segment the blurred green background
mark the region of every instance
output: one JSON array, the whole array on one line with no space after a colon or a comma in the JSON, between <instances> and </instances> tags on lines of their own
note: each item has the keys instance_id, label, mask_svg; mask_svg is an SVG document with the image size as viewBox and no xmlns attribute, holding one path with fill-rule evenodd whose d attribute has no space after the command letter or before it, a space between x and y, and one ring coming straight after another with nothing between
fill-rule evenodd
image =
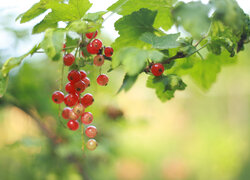
<instances>
[{"instance_id":1,"label":"blurred green background","mask_svg":"<svg viewBox=\"0 0 250 180\"><path fill-rule=\"evenodd\" d=\"M212 88L207 92L201 91L187 76L184 80L188 86L184 92L177 92L175 98L166 103L161 103L157 98L153 90L145 87L146 75L141 75L135 85L129 92L116 95L123 78L123 72L119 69L108 73L111 81L107 87L96 86L95 79L99 69L95 68L90 74L92 85L87 91L93 94L96 102L86 110L93 112L94 124L98 129L98 148L92 152L81 149L82 141L80 129L75 132L65 129L58 121L58 106L52 103L51 96L52 92L57 89L59 85L61 64L48 60L46 56L36 55L26 60L20 68L15 68L11 73L6 96L0 100L0 180L78 180L82 179L105 180L250 180L250 151L249 147L250 127L250 64L249 60L250 54L250 46L247 46L244 52L239 53L237 64L223 68ZM10 15L3 17L0 22L0 30L14 39L11 46L0 49L0 63L10 56L14 55L20 51L30 49L30 29L16 29L9 22L13 21L14 17ZM102 38L106 44L112 43L105 33ZM107 61L104 69L110 67ZM85 69L89 72L89 66ZM26 109L31 110L27 114Z\"/></svg>"}]
</instances>

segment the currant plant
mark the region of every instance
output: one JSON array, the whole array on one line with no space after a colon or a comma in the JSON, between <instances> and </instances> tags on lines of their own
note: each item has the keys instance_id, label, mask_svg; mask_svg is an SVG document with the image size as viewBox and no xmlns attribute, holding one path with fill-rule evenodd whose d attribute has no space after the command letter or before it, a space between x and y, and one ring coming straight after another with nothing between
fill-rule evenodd
<instances>
[{"instance_id":1,"label":"currant plant","mask_svg":"<svg viewBox=\"0 0 250 180\"><path fill-rule=\"evenodd\" d=\"M90 138L85 146L92 151L96 148L97 142L93 139L97 133L96 127L91 125L94 119L91 112L86 111L87 107L93 104L95 98L89 93L83 94L88 87L95 83L104 86L108 85L109 79L107 73L121 66L125 73L122 84L118 92L127 91L133 86L140 74L146 74L148 78L146 86L154 89L158 98L163 102L172 99L176 90L184 90L187 86L182 79L183 76L190 76L202 89L207 90L211 87L222 67L236 62L237 53L244 50L244 45L250 42L250 18L239 6L235 0L210 0L207 5L199 1L186 3L175 0L164 1L160 0L118 0L105 11L93 13L87 13L92 4L87 0L41 0L27 11L17 17L18 22L25 23L48 11L43 20L33 27L32 34L44 33L43 40L22 56L9 58L3 65L0 72L0 95L3 96L6 91L9 71L20 64L28 56L37 53L45 53L53 61L62 62L62 70L61 85L52 95L52 100L60 106L63 102L67 107L60 111L61 116L68 121L67 126L70 130L77 130L81 126L81 132ZM98 37L101 32L103 22L115 13L122 16L113 24L120 35L110 47L105 47L103 43ZM100 68L99 76L94 81L89 79L84 69L86 64L95 66ZM105 61L111 61L110 69L105 75L101 69ZM63 73L65 69L69 71L67 78L69 82L63 87ZM177 29L175 33L168 33L173 26ZM63 22L66 27L58 27L59 22Z\"/></svg>"}]
</instances>

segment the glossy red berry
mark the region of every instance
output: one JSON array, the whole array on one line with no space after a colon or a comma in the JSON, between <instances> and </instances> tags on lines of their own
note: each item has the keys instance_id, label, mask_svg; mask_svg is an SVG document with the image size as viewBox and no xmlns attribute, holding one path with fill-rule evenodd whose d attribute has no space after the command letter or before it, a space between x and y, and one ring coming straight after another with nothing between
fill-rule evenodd
<instances>
[{"instance_id":1,"label":"glossy red berry","mask_svg":"<svg viewBox=\"0 0 250 180\"><path fill-rule=\"evenodd\" d=\"M88 93L84 95L81 99L81 105L82 103L85 108L93 104L94 100L93 96L91 95L93 94Z\"/></svg>"},{"instance_id":2,"label":"glossy red berry","mask_svg":"<svg viewBox=\"0 0 250 180\"><path fill-rule=\"evenodd\" d=\"M84 112L85 108L84 107L81 103L78 103L78 104L74 106L73 111L77 116L81 116Z\"/></svg>"},{"instance_id":3,"label":"glossy red berry","mask_svg":"<svg viewBox=\"0 0 250 180\"><path fill-rule=\"evenodd\" d=\"M68 107L65 107L62 112L62 117L65 119L69 119L70 115L70 111L71 113L72 109Z\"/></svg>"},{"instance_id":4,"label":"glossy red berry","mask_svg":"<svg viewBox=\"0 0 250 180\"><path fill-rule=\"evenodd\" d=\"M97 54L99 51L99 49L95 48L92 43L90 43L87 45L87 49L88 53L93 54Z\"/></svg>"},{"instance_id":5,"label":"glossy red berry","mask_svg":"<svg viewBox=\"0 0 250 180\"><path fill-rule=\"evenodd\" d=\"M109 47L106 47L104 50L104 52L105 56L110 57L113 55L113 48Z\"/></svg>"},{"instance_id":6,"label":"glossy red berry","mask_svg":"<svg viewBox=\"0 0 250 180\"><path fill-rule=\"evenodd\" d=\"M60 91L56 91L52 94L52 98L53 102L54 102L58 104L62 103L64 100L64 94Z\"/></svg>"},{"instance_id":7,"label":"glossy red berry","mask_svg":"<svg viewBox=\"0 0 250 180\"><path fill-rule=\"evenodd\" d=\"M73 120L69 120L67 124L67 125L69 129L74 131L78 129L79 128L79 124L78 121Z\"/></svg>"},{"instance_id":8,"label":"glossy red berry","mask_svg":"<svg viewBox=\"0 0 250 180\"><path fill-rule=\"evenodd\" d=\"M90 138L94 138L96 135L97 134L97 130L95 126L88 126L85 131L86 136Z\"/></svg>"},{"instance_id":9,"label":"glossy red berry","mask_svg":"<svg viewBox=\"0 0 250 180\"><path fill-rule=\"evenodd\" d=\"M68 80L73 83L74 83L80 80L81 79L81 75L80 74L77 70L73 70L69 72L68 75Z\"/></svg>"},{"instance_id":10,"label":"glossy red berry","mask_svg":"<svg viewBox=\"0 0 250 180\"><path fill-rule=\"evenodd\" d=\"M66 66L70 66L74 63L75 59L74 55L70 54L67 54L63 57L64 63Z\"/></svg>"},{"instance_id":11,"label":"glossy red berry","mask_svg":"<svg viewBox=\"0 0 250 180\"><path fill-rule=\"evenodd\" d=\"M90 86L90 81L88 77L86 77L82 80L85 84L85 86L86 88Z\"/></svg>"},{"instance_id":12,"label":"glossy red berry","mask_svg":"<svg viewBox=\"0 0 250 180\"><path fill-rule=\"evenodd\" d=\"M151 68L151 71L154 76L159 76L163 74L164 70L164 66L160 63L155 63L157 64L153 64Z\"/></svg>"},{"instance_id":13,"label":"glossy red berry","mask_svg":"<svg viewBox=\"0 0 250 180\"><path fill-rule=\"evenodd\" d=\"M97 49L99 50L102 46L102 41L98 39L94 39L92 42L92 46Z\"/></svg>"},{"instance_id":14,"label":"glossy red berry","mask_svg":"<svg viewBox=\"0 0 250 180\"><path fill-rule=\"evenodd\" d=\"M78 93L72 93L67 95L66 95L64 99L64 101L65 105L71 107L75 105L78 101L79 97L77 94Z\"/></svg>"},{"instance_id":15,"label":"glossy red berry","mask_svg":"<svg viewBox=\"0 0 250 180\"><path fill-rule=\"evenodd\" d=\"M82 80L87 77L87 73L83 70L80 70L79 72L81 76L81 80Z\"/></svg>"},{"instance_id":16,"label":"glossy red berry","mask_svg":"<svg viewBox=\"0 0 250 180\"><path fill-rule=\"evenodd\" d=\"M104 62L104 58L103 55L98 55L94 57L94 62L93 60L94 65L98 66L102 66Z\"/></svg>"},{"instance_id":17,"label":"glossy red berry","mask_svg":"<svg viewBox=\"0 0 250 180\"><path fill-rule=\"evenodd\" d=\"M102 74L98 76L97 79L97 83L102 86L106 86L108 83L109 79L107 75L103 74Z\"/></svg>"},{"instance_id":18,"label":"glossy red berry","mask_svg":"<svg viewBox=\"0 0 250 180\"><path fill-rule=\"evenodd\" d=\"M66 92L71 93L75 93L76 91L73 84L70 82L66 84L65 87Z\"/></svg>"},{"instance_id":19,"label":"glossy red berry","mask_svg":"<svg viewBox=\"0 0 250 180\"><path fill-rule=\"evenodd\" d=\"M86 145L87 148L92 151L96 149L97 145L98 145L95 139L89 139Z\"/></svg>"},{"instance_id":20,"label":"glossy red berry","mask_svg":"<svg viewBox=\"0 0 250 180\"><path fill-rule=\"evenodd\" d=\"M91 39L96 37L98 33L98 31L93 32L87 33L85 34L88 39Z\"/></svg>"},{"instance_id":21,"label":"glossy red berry","mask_svg":"<svg viewBox=\"0 0 250 180\"><path fill-rule=\"evenodd\" d=\"M74 84L74 89L75 89L77 93L81 93L84 92L86 84L81 80L75 83Z\"/></svg>"},{"instance_id":22,"label":"glossy red berry","mask_svg":"<svg viewBox=\"0 0 250 180\"><path fill-rule=\"evenodd\" d=\"M91 123L93 120L93 116L91 112L84 112L82 116L81 117L81 121L82 123L87 125Z\"/></svg>"}]
</instances>

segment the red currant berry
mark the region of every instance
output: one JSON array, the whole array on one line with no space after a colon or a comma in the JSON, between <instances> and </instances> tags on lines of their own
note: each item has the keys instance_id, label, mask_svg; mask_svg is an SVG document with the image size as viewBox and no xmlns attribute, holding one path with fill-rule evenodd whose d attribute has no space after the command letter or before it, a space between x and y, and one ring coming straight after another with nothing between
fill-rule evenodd
<instances>
[{"instance_id":1,"label":"red currant berry","mask_svg":"<svg viewBox=\"0 0 250 180\"><path fill-rule=\"evenodd\" d=\"M56 91L52 94L52 98L53 102L54 102L58 104L62 103L64 100L64 94L60 91Z\"/></svg>"},{"instance_id":2,"label":"red currant berry","mask_svg":"<svg viewBox=\"0 0 250 180\"><path fill-rule=\"evenodd\" d=\"M79 96L78 95L77 93L72 93L67 95L66 95L64 99L64 101L65 105L71 107L75 105L78 101Z\"/></svg>"},{"instance_id":3,"label":"red currant berry","mask_svg":"<svg viewBox=\"0 0 250 180\"><path fill-rule=\"evenodd\" d=\"M75 114L71 108L71 111L69 113L69 119L72 120L77 120L79 117L76 113Z\"/></svg>"},{"instance_id":4,"label":"red currant berry","mask_svg":"<svg viewBox=\"0 0 250 180\"><path fill-rule=\"evenodd\" d=\"M153 64L151 68L151 71L154 76L159 76L163 74L164 70L164 66L160 63L155 63L157 64Z\"/></svg>"},{"instance_id":5,"label":"red currant berry","mask_svg":"<svg viewBox=\"0 0 250 180\"><path fill-rule=\"evenodd\" d=\"M70 54L67 54L63 57L64 63L66 66L70 66L74 63L75 59L74 55Z\"/></svg>"},{"instance_id":6,"label":"red currant berry","mask_svg":"<svg viewBox=\"0 0 250 180\"><path fill-rule=\"evenodd\" d=\"M92 42L92 45L94 48L99 50L102 46L102 41L98 39L94 39Z\"/></svg>"},{"instance_id":7,"label":"red currant berry","mask_svg":"<svg viewBox=\"0 0 250 180\"><path fill-rule=\"evenodd\" d=\"M85 83L81 80L79 81L75 83L74 82L74 87L77 93L81 93L84 92L86 84L85 86Z\"/></svg>"},{"instance_id":8,"label":"red currant berry","mask_svg":"<svg viewBox=\"0 0 250 180\"><path fill-rule=\"evenodd\" d=\"M80 74L77 70L73 70L69 72L68 75L68 80L73 83L74 83L80 80L81 79L81 75Z\"/></svg>"},{"instance_id":9,"label":"red currant berry","mask_svg":"<svg viewBox=\"0 0 250 180\"><path fill-rule=\"evenodd\" d=\"M97 130L95 126L88 126L85 131L86 136L90 138L94 138L96 135L97 134Z\"/></svg>"},{"instance_id":10,"label":"red currant berry","mask_svg":"<svg viewBox=\"0 0 250 180\"><path fill-rule=\"evenodd\" d=\"M65 87L66 92L71 93L75 93L76 91L73 84L70 82L66 84Z\"/></svg>"},{"instance_id":11,"label":"red currant berry","mask_svg":"<svg viewBox=\"0 0 250 180\"><path fill-rule=\"evenodd\" d=\"M89 43L87 46L87 51L91 54L97 54L99 51L99 49L95 48L92 43Z\"/></svg>"},{"instance_id":12,"label":"red currant berry","mask_svg":"<svg viewBox=\"0 0 250 180\"><path fill-rule=\"evenodd\" d=\"M96 149L97 145L98 145L95 139L89 139L86 145L87 148L92 151Z\"/></svg>"},{"instance_id":13,"label":"red currant berry","mask_svg":"<svg viewBox=\"0 0 250 180\"><path fill-rule=\"evenodd\" d=\"M104 62L104 58L103 55L98 55L94 57L94 62L93 60L94 65L98 66L102 66Z\"/></svg>"},{"instance_id":14,"label":"red currant berry","mask_svg":"<svg viewBox=\"0 0 250 180\"><path fill-rule=\"evenodd\" d=\"M65 119L69 119L70 115L71 110L72 112L71 108L67 107L65 107L62 112L62 117Z\"/></svg>"},{"instance_id":15,"label":"red currant berry","mask_svg":"<svg viewBox=\"0 0 250 180\"><path fill-rule=\"evenodd\" d=\"M88 39L91 39L96 37L98 33L98 31L93 32L87 33L85 34Z\"/></svg>"},{"instance_id":16,"label":"red currant berry","mask_svg":"<svg viewBox=\"0 0 250 180\"><path fill-rule=\"evenodd\" d=\"M73 120L69 120L67 124L67 125L69 129L74 131L78 129L79 128L79 124L78 121Z\"/></svg>"},{"instance_id":17,"label":"red currant berry","mask_svg":"<svg viewBox=\"0 0 250 180\"><path fill-rule=\"evenodd\" d=\"M106 86L108 83L109 79L107 75L103 74L102 74L98 76L97 79L97 83L102 86Z\"/></svg>"},{"instance_id":18,"label":"red currant berry","mask_svg":"<svg viewBox=\"0 0 250 180\"><path fill-rule=\"evenodd\" d=\"M81 99L81 105L82 103L85 108L93 104L94 100L93 96L91 95L93 94L88 93L84 95Z\"/></svg>"},{"instance_id":19,"label":"red currant berry","mask_svg":"<svg viewBox=\"0 0 250 180\"><path fill-rule=\"evenodd\" d=\"M104 52L105 56L110 57L113 55L113 48L109 47L106 47L104 50Z\"/></svg>"},{"instance_id":20,"label":"red currant berry","mask_svg":"<svg viewBox=\"0 0 250 180\"><path fill-rule=\"evenodd\" d=\"M78 116L81 116L84 112L85 108L84 107L81 103L79 103L73 108L73 112Z\"/></svg>"},{"instance_id":21,"label":"red currant berry","mask_svg":"<svg viewBox=\"0 0 250 180\"><path fill-rule=\"evenodd\" d=\"M83 70L80 70L79 72L81 75L81 80L83 80L86 76L87 78L87 73Z\"/></svg>"},{"instance_id":22,"label":"red currant berry","mask_svg":"<svg viewBox=\"0 0 250 180\"><path fill-rule=\"evenodd\" d=\"M83 115L81 117L81 121L82 123L88 125L86 124L90 124L93 120L93 116L91 112L87 112L83 113Z\"/></svg>"},{"instance_id":23,"label":"red currant berry","mask_svg":"<svg viewBox=\"0 0 250 180\"><path fill-rule=\"evenodd\" d=\"M64 42L63 47L63 51L65 51L66 45Z\"/></svg>"},{"instance_id":24,"label":"red currant berry","mask_svg":"<svg viewBox=\"0 0 250 180\"><path fill-rule=\"evenodd\" d=\"M82 80L85 84L85 86L86 88L90 86L90 81L88 77L86 77Z\"/></svg>"},{"instance_id":25,"label":"red currant berry","mask_svg":"<svg viewBox=\"0 0 250 180\"><path fill-rule=\"evenodd\" d=\"M85 57L83 51L81 51L81 55L84 57Z\"/></svg>"}]
</instances>

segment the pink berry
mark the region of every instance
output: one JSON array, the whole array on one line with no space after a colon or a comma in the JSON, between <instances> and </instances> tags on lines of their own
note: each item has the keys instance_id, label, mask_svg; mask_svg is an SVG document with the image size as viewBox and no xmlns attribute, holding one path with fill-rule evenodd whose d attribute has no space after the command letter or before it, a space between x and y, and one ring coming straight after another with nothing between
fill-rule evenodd
<instances>
[{"instance_id":1,"label":"pink berry","mask_svg":"<svg viewBox=\"0 0 250 180\"><path fill-rule=\"evenodd\" d=\"M74 131L78 129L79 128L79 124L78 121L73 120L69 120L67 124L67 125L69 129Z\"/></svg>"},{"instance_id":2,"label":"pink berry","mask_svg":"<svg viewBox=\"0 0 250 180\"><path fill-rule=\"evenodd\" d=\"M87 33L85 34L88 39L91 39L96 37L98 33L98 31L93 32Z\"/></svg>"},{"instance_id":3,"label":"pink berry","mask_svg":"<svg viewBox=\"0 0 250 180\"><path fill-rule=\"evenodd\" d=\"M91 123L93 120L93 116L91 112L87 112L83 113L83 115L81 117L81 121L82 123L87 125Z\"/></svg>"},{"instance_id":4,"label":"pink berry","mask_svg":"<svg viewBox=\"0 0 250 180\"><path fill-rule=\"evenodd\" d=\"M59 104L63 102L64 100L64 94L60 91L55 91L52 95L52 99L54 103Z\"/></svg>"},{"instance_id":5,"label":"pink berry","mask_svg":"<svg viewBox=\"0 0 250 180\"><path fill-rule=\"evenodd\" d=\"M110 57L113 55L113 48L109 47L106 47L104 50L104 52L105 56Z\"/></svg>"},{"instance_id":6,"label":"pink berry","mask_svg":"<svg viewBox=\"0 0 250 180\"><path fill-rule=\"evenodd\" d=\"M102 66L104 62L104 58L103 55L98 55L94 57L94 62L93 60L94 65L98 66Z\"/></svg>"},{"instance_id":7,"label":"pink berry","mask_svg":"<svg viewBox=\"0 0 250 180\"><path fill-rule=\"evenodd\" d=\"M81 103L78 103L78 104L74 106L73 111L77 116L81 116L84 112L85 108L84 107Z\"/></svg>"},{"instance_id":8,"label":"pink berry","mask_svg":"<svg viewBox=\"0 0 250 180\"><path fill-rule=\"evenodd\" d=\"M95 126L88 126L85 131L86 136L90 138L94 138L96 135L97 134L97 130Z\"/></svg>"},{"instance_id":9,"label":"pink berry","mask_svg":"<svg viewBox=\"0 0 250 180\"><path fill-rule=\"evenodd\" d=\"M73 70L69 72L68 75L68 80L73 83L74 83L80 80L81 79L81 75L80 74L77 70Z\"/></svg>"},{"instance_id":10,"label":"pink berry","mask_svg":"<svg viewBox=\"0 0 250 180\"><path fill-rule=\"evenodd\" d=\"M79 97L77 93L73 93L66 95L64 99L64 101L65 105L71 107L75 105L78 101Z\"/></svg>"},{"instance_id":11,"label":"pink berry","mask_svg":"<svg viewBox=\"0 0 250 180\"><path fill-rule=\"evenodd\" d=\"M151 71L154 76L161 76L163 74L164 70L164 66L160 63L155 63L157 64L153 64L151 68Z\"/></svg>"},{"instance_id":12,"label":"pink berry","mask_svg":"<svg viewBox=\"0 0 250 180\"><path fill-rule=\"evenodd\" d=\"M109 79L107 75L103 74L102 74L98 76L97 79L97 83L102 86L106 86L108 83Z\"/></svg>"},{"instance_id":13,"label":"pink berry","mask_svg":"<svg viewBox=\"0 0 250 180\"><path fill-rule=\"evenodd\" d=\"M86 145L87 148L92 151L96 149L97 145L98 145L95 139L89 139Z\"/></svg>"},{"instance_id":14,"label":"pink berry","mask_svg":"<svg viewBox=\"0 0 250 180\"><path fill-rule=\"evenodd\" d=\"M93 94L88 93L86 94L81 98L81 102L85 108L93 104L94 100L94 99L92 95Z\"/></svg>"},{"instance_id":15,"label":"pink berry","mask_svg":"<svg viewBox=\"0 0 250 180\"><path fill-rule=\"evenodd\" d=\"M66 66L70 66L74 63L75 59L74 55L70 54L67 54L63 57L64 63Z\"/></svg>"}]
</instances>

